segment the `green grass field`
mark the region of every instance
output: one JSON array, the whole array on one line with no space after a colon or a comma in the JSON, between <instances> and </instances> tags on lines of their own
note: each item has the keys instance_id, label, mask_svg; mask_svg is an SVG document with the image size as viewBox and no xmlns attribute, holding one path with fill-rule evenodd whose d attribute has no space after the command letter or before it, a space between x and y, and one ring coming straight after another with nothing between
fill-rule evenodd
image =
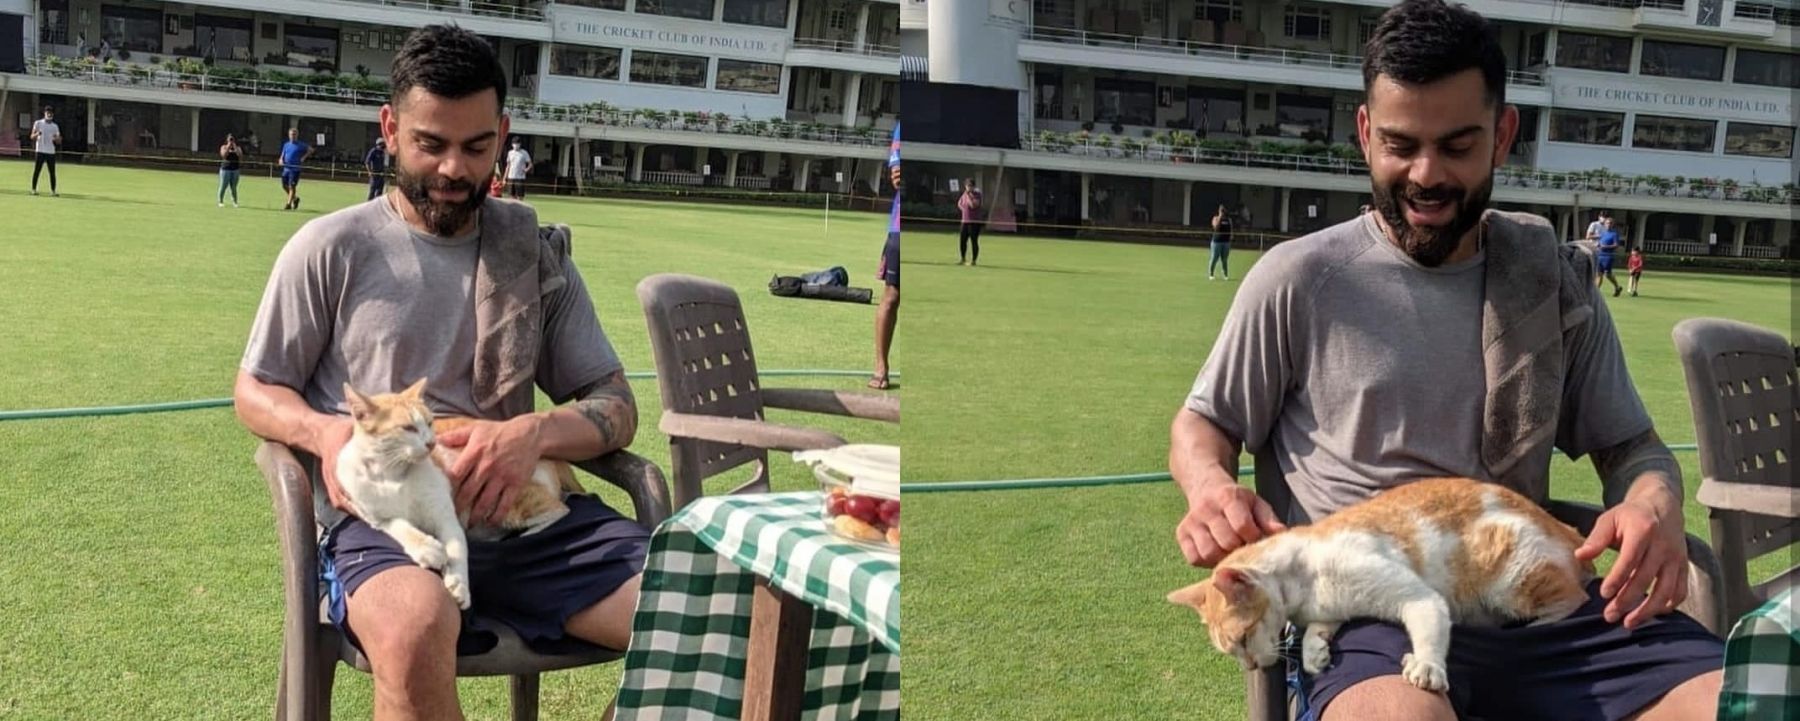
<instances>
[{"instance_id":1,"label":"green grass field","mask_svg":"<svg viewBox=\"0 0 1800 721\"><path fill-rule=\"evenodd\" d=\"M251 457L255 442L226 409L118 417L0 422L0 681L0 719L266 719L272 707L280 640L280 582L269 498ZM61 198L27 196L29 164L0 163L0 410L125 404L226 397L272 261L288 236L309 218L363 200L363 185L307 181L304 211L284 213L278 185L265 177L242 180L243 209L215 208L216 176L63 165ZM609 335L630 371L653 370L635 283L653 272L684 272L712 277L740 289L763 368L867 369L872 361L872 306L777 299L764 292L769 277L843 264L857 285L871 286L886 223L881 215L834 213L827 238L819 210L534 198L541 218L573 225L575 254ZM545 676L545 719L596 719L618 685L617 664ZM660 410L655 381L637 381L642 427L633 449L668 468L667 440L654 430ZM505 718L505 681L474 678L459 687L471 719ZM777 412L772 420L815 424L856 440L898 444L900 430L880 424L823 421ZM369 717L368 677L340 668L335 710L341 718ZM779 454L773 461L779 491L813 487L811 476ZM770 382L778 386L858 388L857 378L792 378ZM607 499L628 509L621 493Z\"/></svg>"},{"instance_id":2,"label":"green grass field","mask_svg":"<svg viewBox=\"0 0 1800 721\"><path fill-rule=\"evenodd\" d=\"M1172 532L1186 505L1171 483L1049 490L912 494L906 568L907 664L902 698L914 721L976 719L1242 719L1243 685L1236 663L1213 649L1193 612L1166 603L1166 592L1203 576L1183 563ZM906 256L912 279L907 302L910 414L905 425L908 482L1080 476L1166 470L1169 421L1190 387L1238 284L1205 280L1206 250L987 236L980 267L958 267L953 233L908 231ZM1726 316L1789 332L1793 295L1788 279L1664 273L1645 275L1642 297L1609 299L1635 382L1667 441L1690 444L1694 436L1670 329L1680 318ZM1598 500L1598 485L1588 462L1558 459L1552 484L1558 497ZM1687 527L1706 538L1704 511L1689 501ZM1240 279L1257 254L1234 252L1232 273ZM1681 453L1691 496L1699 474L1694 456ZM1770 574L1783 559L1767 558L1752 569Z\"/></svg>"}]
</instances>

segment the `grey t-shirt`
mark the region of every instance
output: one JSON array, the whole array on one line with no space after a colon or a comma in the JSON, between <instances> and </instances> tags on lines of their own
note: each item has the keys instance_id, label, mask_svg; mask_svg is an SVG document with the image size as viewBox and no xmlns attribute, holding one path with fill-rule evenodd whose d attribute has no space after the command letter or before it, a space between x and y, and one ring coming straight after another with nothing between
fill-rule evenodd
<instances>
[{"instance_id":1,"label":"grey t-shirt","mask_svg":"<svg viewBox=\"0 0 1800 721\"><path fill-rule=\"evenodd\" d=\"M478 232L462 238L442 238L411 229L384 196L316 219L301 228L279 254L253 325L241 367L262 382L287 386L300 392L310 407L323 413L348 414L342 387L346 380L364 394L398 392L421 378L427 379L426 401L436 415L481 417L472 389L476 333L474 283L480 241ZM534 380L557 403L623 367L598 322L587 289L573 263L566 263L567 285L545 297L544 332ZM315 495L321 522L332 523L339 517L320 492Z\"/></svg>"},{"instance_id":2,"label":"grey t-shirt","mask_svg":"<svg viewBox=\"0 0 1800 721\"><path fill-rule=\"evenodd\" d=\"M1372 213L1271 248L1247 275L1185 405L1252 449L1270 442L1296 502L1288 520L1316 519L1407 480L1432 476L1462 476L1490 480L1479 456L1485 389L1481 328L1485 251L1457 264L1426 269L1385 239ZM1555 445L1573 458L1624 441L1651 428L1650 419L1630 380L1611 317L1596 292L1594 318L1573 332ZM1512 240L1494 233L1485 241L1492 246Z\"/></svg>"}]
</instances>

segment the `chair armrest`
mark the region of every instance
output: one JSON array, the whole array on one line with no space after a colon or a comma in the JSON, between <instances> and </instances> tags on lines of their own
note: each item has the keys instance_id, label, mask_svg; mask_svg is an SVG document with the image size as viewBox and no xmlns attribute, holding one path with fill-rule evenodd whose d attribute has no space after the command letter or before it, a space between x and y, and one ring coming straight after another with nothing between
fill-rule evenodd
<instances>
[{"instance_id":1,"label":"chair armrest","mask_svg":"<svg viewBox=\"0 0 1800 721\"><path fill-rule=\"evenodd\" d=\"M315 631L319 618L317 535L314 512L312 482L289 446L273 441L263 441L255 453L255 459L270 490L281 558L284 595L284 654L289 669L307 669L316 653L319 635Z\"/></svg>"},{"instance_id":2,"label":"chair armrest","mask_svg":"<svg viewBox=\"0 0 1800 721\"><path fill-rule=\"evenodd\" d=\"M1687 598L1678 608L1721 637L1729 630L1730 620L1723 617L1725 592L1721 565L1716 554L1703 540L1691 534L1685 534L1689 564L1688 591ZM1591 532L1604 509L1594 504L1572 501L1550 500L1544 506L1558 520L1574 527L1583 537Z\"/></svg>"},{"instance_id":3,"label":"chair armrest","mask_svg":"<svg viewBox=\"0 0 1800 721\"><path fill-rule=\"evenodd\" d=\"M652 461L625 450L618 450L590 460L575 462L573 465L620 488L629 494L634 507L638 523L654 530L672 513L668 487L663 473Z\"/></svg>"},{"instance_id":4,"label":"chair armrest","mask_svg":"<svg viewBox=\"0 0 1800 721\"><path fill-rule=\"evenodd\" d=\"M1243 671L1246 687L1247 721L1287 721L1290 717L1290 707L1283 663L1266 668Z\"/></svg>"},{"instance_id":5,"label":"chair armrest","mask_svg":"<svg viewBox=\"0 0 1800 721\"><path fill-rule=\"evenodd\" d=\"M900 405L898 397L893 396L817 389L764 388L761 392L763 403L767 407L844 416L895 423L900 423Z\"/></svg>"},{"instance_id":6,"label":"chair armrest","mask_svg":"<svg viewBox=\"0 0 1800 721\"><path fill-rule=\"evenodd\" d=\"M844 439L827 432L757 420L712 416L706 416L664 411L659 426L660 430L672 437L688 438L774 450L792 451L834 448L845 444Z\"/></svg>"}]
</instances>

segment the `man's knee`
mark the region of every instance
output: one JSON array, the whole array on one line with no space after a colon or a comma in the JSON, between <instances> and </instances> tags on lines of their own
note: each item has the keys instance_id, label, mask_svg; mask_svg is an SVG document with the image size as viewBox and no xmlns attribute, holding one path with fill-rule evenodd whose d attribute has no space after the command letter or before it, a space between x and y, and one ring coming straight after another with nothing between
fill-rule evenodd
<instances>
[{"instance_id":1,"label":"man's knee","mask_svg":"<svg viewBox=\"0 0 1800 721\"><path fill-rule=\"evenodd\" d=\"M1365 719L1392 719L1396 721L1455 721L1456 717L1453 709L1444 695L1419 689L1397 675L1387 675L1369 679L1350 686L1332 699L1321 717L1323 721L1359 721Z\"/></svg>"},{"instance_id":2,"label":"man's knee","mask_svg":"<svg viewBox=\"0 0 1800 721\"><path fill-rule=\"evenodd\" d=\"M437 574L415 566L400 566L380 573L365 581L349 599L347 605L349 623L372 667L380 674L386 662L401 670L437 666L429 661L434 658L453 663L460 625L460 612Z\"/></svg>"},{"instance_id":3,"label":"man's knee","mask_svg":"<svg viewBox=\"0 0 1800 721\"><path fill-rule=\"evenodd\" d=\"M1714 716L1718 708L1723 676L1723 670L1715 670L1694 677L1680 684L1646 708L1631 717L1630 721L1655 721L1689 719L1708 719Z\"/></svg>"}]
</instances>

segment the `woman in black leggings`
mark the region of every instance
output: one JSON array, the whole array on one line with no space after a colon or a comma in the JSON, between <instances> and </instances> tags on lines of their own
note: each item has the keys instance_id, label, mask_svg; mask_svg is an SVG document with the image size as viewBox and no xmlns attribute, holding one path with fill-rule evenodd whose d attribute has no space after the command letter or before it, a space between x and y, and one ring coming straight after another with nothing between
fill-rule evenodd
<instances>
[{"instance_id":1,"label":"woman in black leggings","mask_svg":"<svg viewBox=\"0 0 1800 721\"><path fill-rule=\"evenodd\" d=\"M964 178L963 183L963 193L958 202L958 206L961 212L961 220L959 244L959 264L965 263L975 266L979 257L979 237L983 224L980 220L982 197L980 191L975 188L972 178Z\"/></svg>"}]
</instances>

